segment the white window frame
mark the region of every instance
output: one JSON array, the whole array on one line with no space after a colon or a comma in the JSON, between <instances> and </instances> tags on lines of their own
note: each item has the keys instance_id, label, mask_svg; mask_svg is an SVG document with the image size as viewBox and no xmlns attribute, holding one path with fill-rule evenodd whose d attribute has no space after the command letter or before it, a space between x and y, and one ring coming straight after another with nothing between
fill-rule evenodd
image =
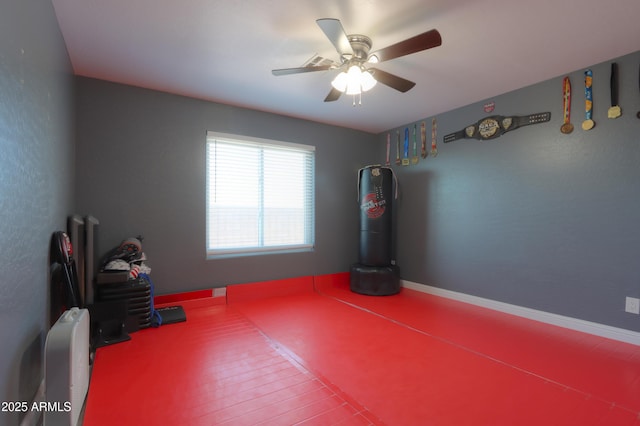
<instances>
[{"instance_id":1,"label":"white window frame","mask_svg":"<svg viewBox=\"0 0 640 426\"><path fill-rule=\"evenodd\" d=\"M208 131L206 139L206 251L208 259L248 255L289 252L312 251L315 243L315 146L294 143ZM215 166L210 164L215 154L209 150L214 149L217 142L226 144L230 143L250 149L263 150L304 153L312 155L304 160L305 167L304 172L307 194L304 200L304 215L303 224L304 241L291 244L265 245L264 240L264 214L259 214L256 219L259 236L257 245L226 247L216 246L212 242L215 237L211 235L212 229L212 215L214 215L214 201L210 199L217 192L210 186L215 185L215 177L209 175L215 171ZM263 191L264 182L261 178L257 185L259 192ZM265 209L263 201L260 201L260 211ZM262 171L264 167L257 168Z\"/></svg>"}]
</instances>

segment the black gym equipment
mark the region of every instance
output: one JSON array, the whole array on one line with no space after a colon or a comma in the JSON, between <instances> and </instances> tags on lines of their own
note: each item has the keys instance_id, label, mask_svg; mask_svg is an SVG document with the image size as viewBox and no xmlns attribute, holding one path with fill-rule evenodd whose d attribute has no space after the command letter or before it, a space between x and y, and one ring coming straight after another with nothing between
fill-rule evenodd
<instances>
[{"instance_id":1,"label":"black gym equipment","mask_svg":"<svg viewBox=\"0 0 640 426\"><path fill-rule=\"evenodd\" d=\"M350 289L357 293L369 295L390 295L398 293L400 289L399 278L399 269L392 257L393 235L393 218L392 214L397 191L397 181L393 172L390 168L377 165L372 165L359 170L358 175L358 198L360 209L360 238L358 263L352 265L350 272Z\"/></svg>"},{"instance_id":2,"label":"black gym equipment","mask_svg":"<svg viewBox=\"0 0 640 426\"><path fill-rule=\"evenodd\" d=\"M51 268L51 288L50 325L54 324L63 312L73 307L84 308L83 303L81 299L76 266L73 256L73 248L68 234L62 231L53 232L50 248Z\"/></svg>"}]
</instances>

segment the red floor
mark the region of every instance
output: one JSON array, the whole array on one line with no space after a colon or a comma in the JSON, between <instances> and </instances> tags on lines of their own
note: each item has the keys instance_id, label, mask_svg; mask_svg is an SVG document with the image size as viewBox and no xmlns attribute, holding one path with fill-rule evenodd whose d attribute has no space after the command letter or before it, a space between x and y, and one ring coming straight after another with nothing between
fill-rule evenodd
<instances>
[{"instance_id":1,"label":"red floor","mask_svg":"<svg viewBox=\"0 0 640 426\"><path fill-rule=\"evenodd\" d=\"M131 341L97 350L84 419L84 425L177 425L330 424L443 425L640 425L640 347L580 333L409 290L390 297L368 297L349 292L346 273L338 275L228 287L227 305L216 305L205 299L179 302L186 310L188 321L133 333Z\"/></svg>"}]
</instances>

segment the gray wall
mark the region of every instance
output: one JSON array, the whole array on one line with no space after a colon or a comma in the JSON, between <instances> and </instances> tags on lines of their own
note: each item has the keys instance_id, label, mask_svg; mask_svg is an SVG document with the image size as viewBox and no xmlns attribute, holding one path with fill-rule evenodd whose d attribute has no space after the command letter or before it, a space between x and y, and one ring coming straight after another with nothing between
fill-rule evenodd
<instances>
[{"instance_id":1,"label":"gray wall","mask_svg":"<svg viewBox=\"0 0 640 426\"><path fill-rule=\"evenodd\" d=\"M357 259L357 229L356 172L375 158L376 135L260 112L86 78L77 78L77 211L82 214L91 214L100 220L100 252L104 253L125 238L140 234L144 236L143 247L147 256L157 294L189 291L231 284L347 271L350 264ZM316 146L316 249L310 253L249 256L229 259L205 260L205 143L207 130L307 144Z\"/></svg>"},{"instance_id":2,"label":"gray wall","mask_svg":"<svg viewBox=\"0 0 640 426\"><path fill-rule=\"evenodd\" d=\"M29 401L34 395L43 375L42 352L48 326L49 250L51 236L54 231L66 229L66 216L72 211L74 163L73 124L73 80L68 57L50 1L9 0L2 3L0 17L0 245L2 249L0 268L0 401ZM19 413L0 412L0 425L14 425L19 423Z\"/></svg>"},{"instance_id":3,"label":"gray wall","mask_svg":"<svg viewBox=\"0 0 640 426\"><path fill-rule=\"evenodd\" d=\"M624 312L625 296L640 297L640 120L635 116L640 107L638 84L639 52L618 59L622 116L616 120L608 119L610 62L593 65L595 129L585 132L580 125L584 119L584 69L570 74L573 91L572 119L575 129L570 135L562 135L562 76L494 98L496 109L489 115L483 111L484 101L437 116L439 156L409 167L394 167L400 181L401 199L398 205L398 261L403 279L464 293L640 332L640 317ZM460 140L444 145L442 137L490 115L525 115L545 111L552 112L552 122L521 128L490 141ZM379 135L379 158L384 158L386 132ZM429 141L431 117L427 117Z\"/></svg>"}]
</instances>

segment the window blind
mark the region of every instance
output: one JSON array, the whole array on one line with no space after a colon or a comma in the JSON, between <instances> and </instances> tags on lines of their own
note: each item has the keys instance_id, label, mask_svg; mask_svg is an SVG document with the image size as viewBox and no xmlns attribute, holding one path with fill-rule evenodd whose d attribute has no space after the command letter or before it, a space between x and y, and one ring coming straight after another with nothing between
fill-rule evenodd
<instances>
[{"instance_id":1,"label":"window blind","mask_svg":"<svg viewBox=\"0 0 640 426\"><path fill-rule=\"evenodd\" d=\"M235 136L207 132L207 252L209 256L298 249L310 249L314 246L315 210L314 176L315 148L311 146Z\"/></svg>"}]
</instances>

